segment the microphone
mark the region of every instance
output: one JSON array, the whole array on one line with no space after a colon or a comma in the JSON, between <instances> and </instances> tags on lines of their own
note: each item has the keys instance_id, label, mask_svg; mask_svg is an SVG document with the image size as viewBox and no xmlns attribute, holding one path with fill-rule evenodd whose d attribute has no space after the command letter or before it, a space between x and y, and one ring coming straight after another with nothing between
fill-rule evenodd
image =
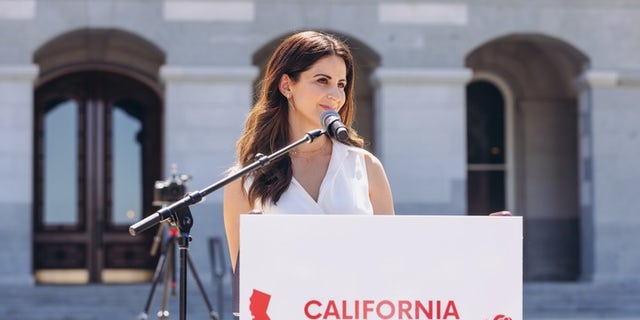
<instances>
[{"instance_id":1,"label":"microphone","mask_svg":"<svg viewBox=\"0 0 640 320\"><path fill-rule=\"evenodd\" d=\"M327 132L330 137L335 139L341 142L346 142L349 136L347 127L341 120L339 115L337 111L331 110L326 110L321 116L321 122L324 128Z\"/></svg>"}]
</instances>

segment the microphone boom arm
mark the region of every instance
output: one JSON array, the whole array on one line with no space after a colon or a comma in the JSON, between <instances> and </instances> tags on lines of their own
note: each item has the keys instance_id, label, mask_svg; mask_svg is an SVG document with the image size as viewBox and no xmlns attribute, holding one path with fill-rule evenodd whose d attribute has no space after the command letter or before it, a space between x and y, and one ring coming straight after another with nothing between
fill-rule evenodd
<instances>
[{"instance_id":1,"label":"microphone boom arm","mask_svg":"<svg viewBox=\"0 0 640 320\"><path fill-rule=\"evenodd\" d=\"M192 192L172 204L161 209L134 224L129 227L129 232L133 237L146 230L167 219L171 219L174 221L179 218L180 212L183 212L185 208L194 204L201 202L205 196L217 190L240 177L259 168L263 167L275 160L280 158L299 145L303 143L311 143L317 138L326 133L326 130L320 129L316 129L306 133L304 137L278 150L270 155L256 154L256 161L236 171L232 174L201 190Z\"/></svg>"}]
</instances>

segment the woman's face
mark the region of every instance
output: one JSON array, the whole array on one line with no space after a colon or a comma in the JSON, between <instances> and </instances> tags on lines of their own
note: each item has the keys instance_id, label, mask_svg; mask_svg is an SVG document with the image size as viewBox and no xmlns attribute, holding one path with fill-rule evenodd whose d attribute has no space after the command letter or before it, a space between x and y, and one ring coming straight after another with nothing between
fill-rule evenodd
<instances>
[{"instance_id":1,"label":"woman's face","mask_svg":"<svg viewBox=\"0 0 640 320\"><path fill-rule=\"evenodd\" d=\"M280 90L289 100L289 123L294 132L298 131L308 131L321 128L320 119L322 113L328 110L332 110L339 111L343 106L346 99L345 88L347 83L346 76L346 65L342 57L331 55L320 59L307 70L301 73L297 82L285 75L281 80Z\"/></svg>"}]
</instances>

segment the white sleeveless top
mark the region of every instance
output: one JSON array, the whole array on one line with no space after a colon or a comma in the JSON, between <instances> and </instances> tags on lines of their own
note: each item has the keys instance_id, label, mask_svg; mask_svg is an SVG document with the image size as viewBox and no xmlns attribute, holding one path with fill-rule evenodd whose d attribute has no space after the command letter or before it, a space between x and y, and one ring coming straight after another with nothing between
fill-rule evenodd
<instances>
[{"instance_id":1,"label":"white sleeveless top","mask_svg":"<svg viewBox=\"0 0 640 320\"><path fill-rule=\"evenodd\" d=\"M365 153L363 149L346 145L333 140L332 155L324 178L321 184L317 202L312 198L297 180L293 177L289 187L282 195L276 205L269 203L262 206L258 200L254 206L254 210L267 214L373 214L373 210L369 195L368 179L365 158Z\"/></svg>"}]
</instances>

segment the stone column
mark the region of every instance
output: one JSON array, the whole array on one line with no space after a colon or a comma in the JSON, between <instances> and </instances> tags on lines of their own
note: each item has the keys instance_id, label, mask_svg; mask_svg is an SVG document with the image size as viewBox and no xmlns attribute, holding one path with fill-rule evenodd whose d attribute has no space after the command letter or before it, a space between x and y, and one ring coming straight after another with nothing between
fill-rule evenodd
<instances>
[{"instance_id":1,"label":"stone column","mask_svg":"<svg viewBox=\"0 0 640 320\"><path fill-rule=\"evenodd\" d=\"M201 190L223 178L224 172L234 164L235 141L239 138L247 114L253 105L254 81L258 75L258 70L251 67L191 67L170 65L161 68L161 75L165 84L164 143L164 157L165 174L169 177L171 164L177 164L178 172L192 175L193 179L187 182L187 192ZM205 201L191 207L195 225L191 231L194 236L193 245L190 246L192 257L203 279L210 279L210 274L209 255L207 244L207 237L219 237L225 241L222 213L222 189L210 194Z\"/></svg>"},{"instance_id":2,"label":"stone column","mask_svg":"<svg viewBox=\"0 0 640 320\"><path fill-rule=\"evenodd\" d=\"M466 214L466 121L465 110L466 84L471 78L471 71L464 69L402 69L380 68L372 76L377 92L375 111L376 140L378 144L376 152L384 165L392 187L396 211L401 214Z\"/></svg>"},{"instance_id":3,"label":"stone column","mask_svg":"<svg viewBox=\"0 0 640 320\"><path fill-rule=\"evenodd\" d=\"M583 138L581 142L582 166L582 187L581 198L583 226L583 279L587 281L602 282L627 282L640 280L640 257L634 248L640 241L640 189L637 184L640 179L640 121L640 109L637 104L640 99L640 74L631 72L607 71L588 71L583 77L583 82L590 90L581 95L581 123L582 127L581 134L587 133L591 134L591 139Z\"/></svg>"},{"instance_id":4,"label":"stone column","mask_svg":"<svg viewBox=\"0 0 640 320\"><path fill-rule=\"evenodd\" d=\"M34 81L38 72L38 67L34 65L0 66L0 190L7 191L0 194L0 215L2 223L0 235L0 242L2 246L0 253L0 283L25 284L33 284L32 265L32 216L33 210L32 189L33 147L33 109Z\"/></svg>"}]
</instances>

